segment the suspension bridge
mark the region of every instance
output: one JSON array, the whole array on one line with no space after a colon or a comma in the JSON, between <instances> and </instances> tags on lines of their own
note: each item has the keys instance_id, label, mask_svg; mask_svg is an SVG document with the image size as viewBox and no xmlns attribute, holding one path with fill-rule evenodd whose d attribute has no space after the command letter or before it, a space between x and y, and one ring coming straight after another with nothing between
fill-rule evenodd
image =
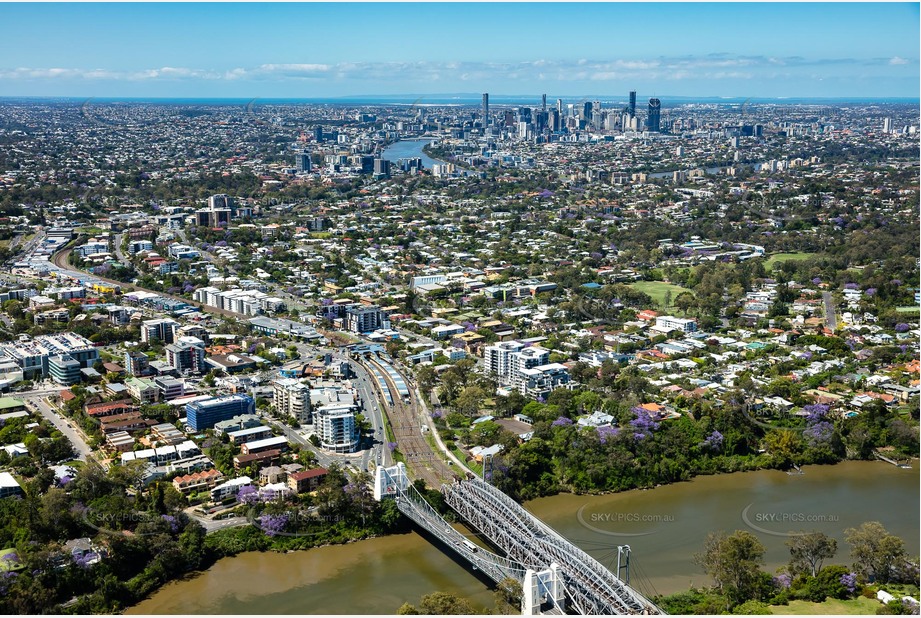
<instances>
[{"instance_id":1,"label":"suspension bridge","mask_svg":"<svg viewBox=\"0 0 921 618\"><path fill-rule=\"evenodd\" d=\"M389 468L377 468L374 492L376 500L394 499L399 510L415 523L496 583L511 577L523 585L522 615L573 613L583 615L643 615L664 614L659 608L602 564L535 517L498 489L477 478L442 485L441 490L446 502L468 524L505 555L495 553L473 543L446 521L410 483L403 463Z\"/></svg>"}]
</instances>

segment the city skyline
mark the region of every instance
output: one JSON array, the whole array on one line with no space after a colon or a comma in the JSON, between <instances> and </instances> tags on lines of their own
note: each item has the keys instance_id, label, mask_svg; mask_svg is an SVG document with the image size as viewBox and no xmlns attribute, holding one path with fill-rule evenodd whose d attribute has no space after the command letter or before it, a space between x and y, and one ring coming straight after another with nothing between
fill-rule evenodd
<instances>
[{"instance_id":1,"label":"city skyline","mask_svg":"<svg viewBox=\"0 0 921 618\"><path fill-rule=\"evenodd\" d=\"M545 93L566 97L637 90L641 96L801 98L917 97L919 93L918 4L899 3L543 4L334 4L162 4L0 5L0 96L335 98L380 95L468 93Z\"/></svg>"}]
</instances>

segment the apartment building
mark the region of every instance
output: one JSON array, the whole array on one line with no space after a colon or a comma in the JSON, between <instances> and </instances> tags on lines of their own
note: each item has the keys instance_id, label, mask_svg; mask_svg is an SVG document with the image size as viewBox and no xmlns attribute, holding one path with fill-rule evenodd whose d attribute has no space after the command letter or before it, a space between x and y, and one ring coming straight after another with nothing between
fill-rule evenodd
<instances>
[{"instance_id":1,"label":"apartment building","mask_svg":"<svg viewBox=\"0 0 921 618\"><path fill-rule=\"evenodd\" d=\"M308 386L293 378L284 378L273 381L273 405L277 415L293 416L301 424L309 424L313 422L310 390Z\"/></svg>"}]
</instances>

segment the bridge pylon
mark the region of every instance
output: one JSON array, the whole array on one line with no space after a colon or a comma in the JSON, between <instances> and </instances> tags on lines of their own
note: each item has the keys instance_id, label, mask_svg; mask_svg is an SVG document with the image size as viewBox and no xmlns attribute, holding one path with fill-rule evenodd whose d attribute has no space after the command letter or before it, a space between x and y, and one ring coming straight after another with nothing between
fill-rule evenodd
<instances>
[{"instance_id":1,"label":"bridge pylon","mask_svg":"<svg viewBox=\"0 0 921 618\"><path fill-rule=\"evenodd\" d=\"M531 569L526 570L522 588L522 615L528 616L550 614L565 614L565 601L564 584L560 576L558 564L553 563L546 569L538 572Z\"/></svg>"}]
</instances>

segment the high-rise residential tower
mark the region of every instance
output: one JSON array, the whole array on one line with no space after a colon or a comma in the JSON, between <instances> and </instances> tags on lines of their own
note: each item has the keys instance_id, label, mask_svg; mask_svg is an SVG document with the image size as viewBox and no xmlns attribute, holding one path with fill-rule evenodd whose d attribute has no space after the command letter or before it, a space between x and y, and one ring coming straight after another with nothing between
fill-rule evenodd
<instances>
[{"instance_id":1,"label":"high-rise residential tower","mask_svg":"<svg viewBox=\"0 0 921 618\"><path fill-rule=\"evenodd\" d=\"M660 132L660 114L661 106L659 98L650 98L649 101L648 107L647 130L651 132Z\"/></svg>"}]
</instances>

